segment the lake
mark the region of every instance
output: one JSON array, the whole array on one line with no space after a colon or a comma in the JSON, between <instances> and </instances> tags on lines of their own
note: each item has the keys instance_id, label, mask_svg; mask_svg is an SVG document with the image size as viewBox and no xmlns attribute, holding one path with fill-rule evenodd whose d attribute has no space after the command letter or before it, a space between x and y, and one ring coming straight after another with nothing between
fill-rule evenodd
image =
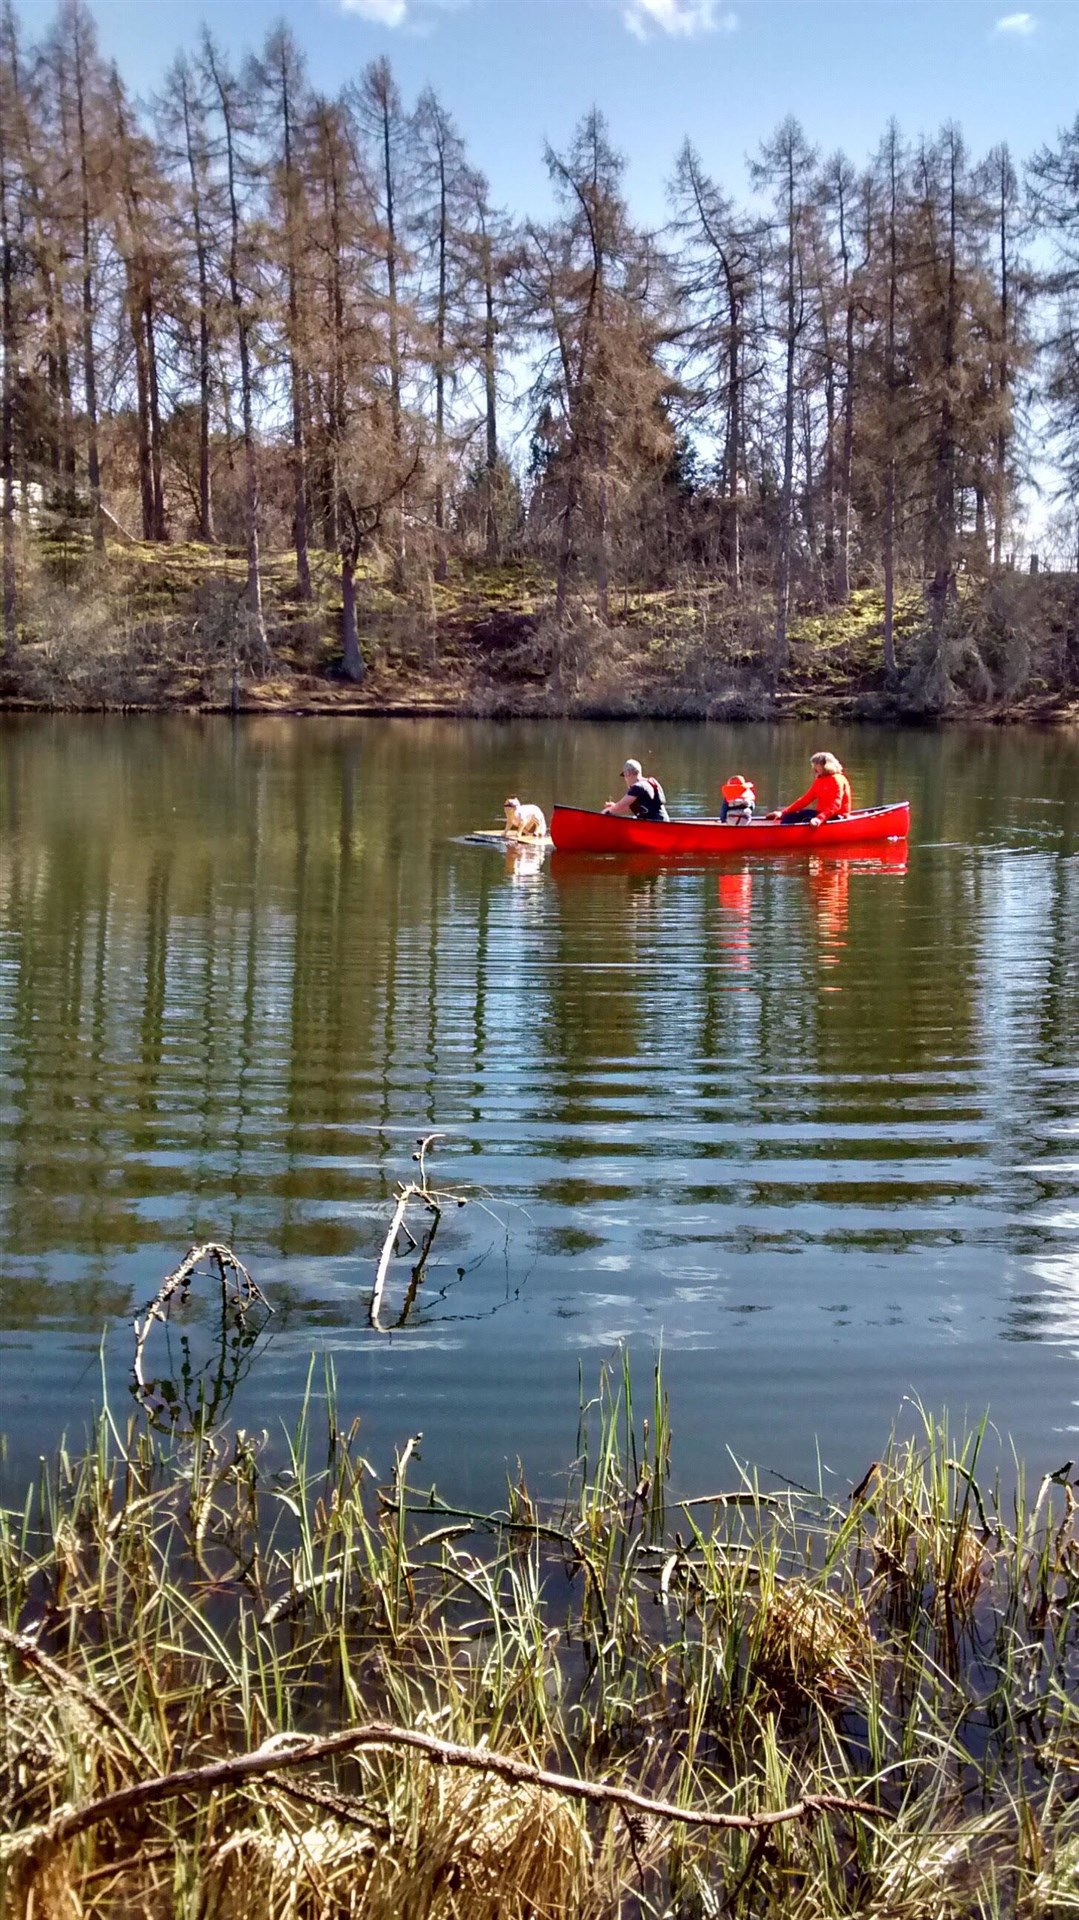
<instances>
[{"instance_id":1,"label":"lake","mask_svg":"<svg viewBox=\"0 0 1079 1920\"><path fill-rule=\"evenodd\" d=\"M211 1294L200 1292L155 1343L155 1367L181 1407L202 1392L243 1425L278 1433L332 1364L341 1408L380 1470L421 1429L423 1479L466 1501L495 1499L517 1459L547 1488L573 1452L579 1391L594 1392L601 1362L629 1346L643 1394L660 1347L674 1426L676 1479L697 1492L732 1483L731 1454L798 1481L860 1477L912 1395L959 1423L987 1412L1039 1473L1079 1450L1079 758L1071 737L1052 733L444 721L16 717L0 718L0 1379L8 1497L65 1430L78 1442L103 1388L127 1419L134 1315L196 1240L232 1245L277 1310L253 1346L220 1348ZM905 857L774 856L705 866L559 857L520 861L460 836L499 823L503 797L599 805L631 752L661 777L677 812L715 812L718 781L736 769L754 776L765 804L795 797L809 782L808 753L822 744L840 753L861 803L910 796L914 823ZM374 1332L366 1310L398 1180L414 1177L416 1137L438 1130L430 1178L471 1202L446 1211L405 1325ZM400 1316L411 1266L393 1261L383 1319Z\"/></svg>"}]
</instances>

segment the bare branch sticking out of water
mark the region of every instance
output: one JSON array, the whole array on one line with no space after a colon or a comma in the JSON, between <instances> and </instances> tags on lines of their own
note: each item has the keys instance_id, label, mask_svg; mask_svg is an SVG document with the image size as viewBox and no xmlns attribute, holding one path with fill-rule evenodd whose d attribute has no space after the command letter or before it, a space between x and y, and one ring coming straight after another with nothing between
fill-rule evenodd
<instances>
[{"instance_id":1,"label":"bare branch sticking out of water","mask_svg":"<svg viewBox=\"0 0 1079 1920\"><path fill-rule=\"evenodd\" d=\"M272 1315L273 1309L248 1271L228 1246L216 1243L205 1243L191 1248L179 1266L166 1277L153 1301L145 1308L143 1318L134 1320L135 1348L132 1367L139 1396L146 1396L150 1390L143 1369L146 1344L153 1326L166 1320L177 1295L184 1300L201 1265L207 1261L215 1268L220 1284L223 1308L231 1310L240 1323L256 1304Z\"/></svg>"},{"instance_id":2,"label":"bare branch sticking out of water","mask_svg":"<svg viewBox=\"0 0 1079 1920\"><path fill-rule=\"evenodd\" d=\"M413 1159L419 1162L420 1177L399 1187L391 1220L381 1251L369 1308L369 1323L376 1332L387 1333L404 1324L412 1308L444 1209L448 1205L463 1207L466 1203L465 1196L436 1189L429 1184L426 1163L427 1153L442 1134L437 1132L420 1137ZM427 1209L429 1218L427 1229L418 1248L418 1257L400 1313L393 1327L383 1325L380 1317L389 1267L400 1236L405 1234L416 1251L417 1242L407 1225L406 1216L412 1202L418 1202Z\"/></svg>"}]
</instances>

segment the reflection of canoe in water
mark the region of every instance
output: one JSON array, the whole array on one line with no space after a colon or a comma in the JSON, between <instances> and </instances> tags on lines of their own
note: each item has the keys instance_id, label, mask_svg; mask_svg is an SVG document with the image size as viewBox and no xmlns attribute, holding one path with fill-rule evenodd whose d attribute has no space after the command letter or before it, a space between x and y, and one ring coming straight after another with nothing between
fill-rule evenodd
<instances>
[{"instance_id":1,"label":"reflection of canoe in water","mask_svg":"<svg viewBox=\"0 0 1079 1920\"><path fill-rule=\"evenodd\" d=\"M858 810L843 818L816 825L785 825L760 819L743 825L722 824L716 819L646 821L555 805L551 821L551 836L557 850L598 853L646 852L655 855L681 857L743 856L748 853L802 851L822 853L876 842L905 839L909 831L909 802Z\"/></svg>"},{"instance_id":2,"label":"reflection of canoe in water","mask_svg":"<svg viewBox=\"0 0 1079 1920\"><path fill-rule=\"evenodd\" d=\"M654 852L630 850L614 861L605 855L557 850L549 858L549 870L553 879L561 886L592 885L601 879L636 878L643 881L677 869L677 863ZM812 881L825 872L840 868L855 872L905 874L908 864L908 848L905 840L830 850L825 859L811 860L805 870ZM720 872L718 877L720 906L732 908L741 902L751 875L751 868ZM688 863L693 856L682 856Z\"/></svg>"}]
</instances>

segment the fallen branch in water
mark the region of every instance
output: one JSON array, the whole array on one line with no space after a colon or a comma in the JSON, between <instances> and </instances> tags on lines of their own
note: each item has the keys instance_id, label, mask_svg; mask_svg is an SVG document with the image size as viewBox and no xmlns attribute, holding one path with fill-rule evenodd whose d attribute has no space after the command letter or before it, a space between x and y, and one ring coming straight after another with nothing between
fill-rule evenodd
<instances>
[{"instance_id":1,"label":"fallen branch in water","mask_svg":"<svg viewBox=\"0 0 1079 1920\"><path fill-rule=\"evenodd\" d=\"M466 1746L388 1723L372 1722L323 1737L279 1736L254 1751L201 1766L176 1770L102 1796L81 1807L65 1809L46 1823L0 1842L0 1860L25 1859L64 1844L95 1827L161 1801L186 1796L206 1794L270 1774L366 1749L409 1749L424 1755L432 1764L491 1774L512 1784L531 1785L568 1798L626 1809L667 1822L718 1830L760 1832L781 1824L833 1812L868 1818L890 1818L888 1811L870 1802L833 1794L809 1794L788 1806L756 1813L726 1813L679 1805L625 1788L556 1773L487 1748Z\"/></svg>"},{"instance_id":2,"label":"fallen branch in water","mask_svg":"<svg viewBox=\"0 0 1079 1920\"><path fill-rule=\"evenodd\" d=\"M172 1301L178 1292L185 1299L193 1279L202 1261L210 1261L216 1267L224 1305L231 1306L240 1321L254 1305L259 1305L272 1315L273 1309L247 1270L228 1246L215 1243L206 1243L191 1248L179 1266L167 1276L153 1301L144 1310L144 1318L134 1320L135 1344L133 1371L139 1393L145 1395L149 1390L143 1371L143 1357L149 1335L155 1322L161 1323L168 1317ZM235 1277L230 1293L229 1274Z\"/></svg>"}]
</instances>

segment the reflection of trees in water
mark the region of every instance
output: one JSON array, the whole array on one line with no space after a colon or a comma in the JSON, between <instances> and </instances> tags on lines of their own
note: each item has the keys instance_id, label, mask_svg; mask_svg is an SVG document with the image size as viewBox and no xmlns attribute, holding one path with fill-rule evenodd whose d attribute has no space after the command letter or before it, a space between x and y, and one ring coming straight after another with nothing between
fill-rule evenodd
<instances>
[{"instance_id":1,"label":"reflection of trees in water","mask_svg":"<svg viewBox=\"0 0 1079 1920\"><path fill-rule=\"evenodd\" d=\"M538 1146L535 1122L640 1125L643 1100L662 1129L669 1096L704 1124L737 1118L749 1144L780 1116L798 1129L917 1116L945 1070L973 1074L961 1095L988 1131L993 1175L1006 1191L1018 1137L1036 1160L1055 1117L1075 1108L1034 1072L1072 1057L1076 920L1069 864L1053 853L1046 909L1020 939L1020 902L1004 904L1011 945L991 925L1001 874L991 858L915 846L902 889L856 864L755 866L745 910L723 902L721 874L609 863L574 880L558 857L504 874L500 858L449 846L449 831L484 817L476 793L502 797L512 756L543 752L549 775L523 774L542 801L549 786L586 795L613 748L605 729L552 730L548 739L433 725L192 728L153 724L63 731L46 781L19 744L6 754L0 857L0 1013L6 1044L0 1148L0 1225L7 1264L41 1262L30 1318L50 1311L48 1272L61 1252L80 1266L176 1240L177 1218L248 1246L355 1252L390 1189L399 1128L451 1123L473 1147L516 1157L564 1151L554 1131ZM885 795L913 789L917 842L1022 839L1052 806L1065 846L1079 823L1073 746L1004 736L860 735L841 749L865 788L873 764ZM1039 952L1038 991L981 994L989 952L1022 983L1025 937ZM805 739L760 734L780 789L804 759ZM685 779L705 790L720 743L686 732ZM1015 1085L969 1067L973 1059L1010 1064ZM816 991L826 949L840 994ZM455 822L446 813L458 787L474 796Z\"/></svg>"},{"instance_id":2,"label":"reflection of trees in water","mask_svg":"<svg viewBox=\"0 0 1079 1920\"><path fill-rule=\"evenodd\" d=\"M1010 1172L1016 1253L1009 1270L1013 1277L1004 1312L1009 1338L1079 1345L1079 1138L1076 1004L1079 943L1079 862L1034 854L1009 862L1008 897L987 938L982 1012L988 1041L983 1054L989 1108L995 1119L998 1159Z\"/></svg>"}]
</instances>

